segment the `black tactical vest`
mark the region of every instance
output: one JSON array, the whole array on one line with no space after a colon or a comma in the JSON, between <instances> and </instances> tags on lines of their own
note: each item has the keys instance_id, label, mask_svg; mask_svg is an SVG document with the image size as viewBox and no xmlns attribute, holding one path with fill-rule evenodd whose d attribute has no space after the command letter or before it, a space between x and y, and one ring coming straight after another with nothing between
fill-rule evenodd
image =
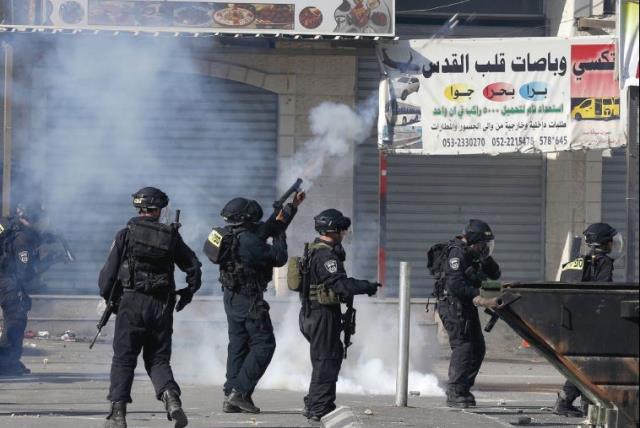
<instances>
[{"instance_id":1,"label":"black tactical vest","mask_svg":"<svg viewBox=\"0 0 640 428\"><path fill-rule=\"evenodd\" d=\"M124 288L130 288L143 293L153 293L171 291L175 289L174 276L174 260L176 244L175 230L170 226L153 221L136 221L128 225L124 261L121 266L119 276Z\"/></svg>"},{"instance_id":2,"label":"black tactical vest","mask_svg":"<svg viewBox=\"0 0 640 428\"><path fill-rule=\"evenodd\" d=\"M220 273L219 280L223 288L227 289L231 291L247 295L252 295L264 292L272 279L273 269L258 269L243 263L239 255L239 238L242 233L252 233L252 231L244 227L235 227L231 229L231 235L223 241L228 248L224 248L220 251L225 254L219 262L220 268Z\"/></svg>"}]
</instances>

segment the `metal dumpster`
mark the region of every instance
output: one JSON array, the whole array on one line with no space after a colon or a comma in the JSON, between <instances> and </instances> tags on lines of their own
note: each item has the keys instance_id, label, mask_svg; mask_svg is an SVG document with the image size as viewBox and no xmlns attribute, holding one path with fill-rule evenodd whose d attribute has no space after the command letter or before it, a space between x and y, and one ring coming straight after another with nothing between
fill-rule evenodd
<instances>
[{"instance_id":1,"label":"metal dumpster","mask_svg":"<svg viewBox=\"0 0 640 428\"><path fill-rule=\"evenodd\" d=\"M639 368L639 304L640 288L638 284L602 283L584 283L572 284L548 282L549 283L509 284L503 285L500 297L503 305L494 312L517 333L534 347L553 365L579 388L595 405L589 407L589 421L596 426L627 428L638 426L640 420L638 408Z\"/></svg>"}]
</instances>

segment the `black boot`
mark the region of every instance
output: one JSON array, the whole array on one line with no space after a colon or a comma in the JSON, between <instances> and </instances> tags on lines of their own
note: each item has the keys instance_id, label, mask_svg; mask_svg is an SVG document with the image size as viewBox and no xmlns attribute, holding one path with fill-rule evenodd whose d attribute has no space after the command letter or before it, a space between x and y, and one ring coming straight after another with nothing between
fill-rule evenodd
<instances>
[{"instance_id":1,"label":"black boot","mask_svg":"<svg viewBox=\"0 0 640 428\"><path fill-rule=\"evenodd\" d=\"M182 404L178 393L174 390L166 390L162 395L162 401L164 402L167 413L167 417L169 421L174 421L175 423L174 428L183 428L187 426L188 422L187 418L182 408Z\"/></svg>"},{"instance_id":2,"label":"black boot","mask_svg":"<svg viewBox=\"0 0 640 428\"><path fill-rule=\"evenodd\" d=\"M227 400L229 404L240 408L242 411L255 414L260 413L260 409L254 405L250 395L241 393L233 389Z\"/></svg>"},{"instance_id":3,"label":"black boot","mask_svg":"<svg viewBox=\"0 0 640 428\"><path fill-rule=\"evenodd\" d=\"M580 417L584 416L581 410L577 408L570 402L564 398L558 393L558 397L553 409L553 413L559 415L570 417Z\"/></svg>"},{"instance_id":4,"label":"black boot","mask_svg":"<svg viewBox=\"0 0 640 428\"><path fill-rule=\"evenodd\" d=\"M465 394L459 393L455 391L449 390L451 391L447 391L447 398L446 402L447 406L455 408L469 408L469 403Z\"/></svg>"},{"instance_id":5,"label":"black boot","mask_svg":"<svg viewBox=\"0 0 640 428\"><path fill-rule=\"evenodd\" d=\"M224 398L222 409L224 413L239 413L243 411L240 408L229 403L228 400L229 396L225 394L225 400Z\"/></svg>"},{"instance_id":6,"label":"black boot","mask_svg":"<svg viewBox=\"0 0 640 428\"><path fill-rule=\"evenodd\" d=\"M474 407L476 406L476 402L475 397L471 392L467 392L465 396L465 398L467 402L469 407Z\"/></svg>"},{"instance_id":7,"label":"black boot","mask_svg":"<svg viewBox=\"0 0 640 428\"><path fill-rule=\"evenodd\" d=\"M107 416L105 424L105 428L127 428L126 417L126 409L127 403L123 402L111 402L111 413Z\"/></svg>"},{"instance_id":8,"label":"black boot","mask_svg":"<svg viewBox=\"0 0 640 428\"><path fill-rule=\"evenodd\" d=\"M315 427L320 427L321 425L321 417L317 416L318 415L309 416L307 420L309 425Z\"/></svg>"}]
</instances>

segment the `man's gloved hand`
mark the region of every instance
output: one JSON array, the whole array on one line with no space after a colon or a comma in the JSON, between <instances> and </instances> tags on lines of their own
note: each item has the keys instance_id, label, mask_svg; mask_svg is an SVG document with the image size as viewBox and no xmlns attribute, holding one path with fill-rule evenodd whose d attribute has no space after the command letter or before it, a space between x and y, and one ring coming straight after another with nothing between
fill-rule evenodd
<instances>
[{"instance_id":1,"label":"man's gloved hand","mask_svg":"<svg viewBox=\"0 0 640 428\"><path fill-rule=\"evenodd\" d=\"M493 309L494 309L499 306L499 301L495 298L485 298L480 296L476 296L473 300L473 304L476 306L482 306L486 308Z\"/></svg>"},{"instance_id":2,"label":"man's gloved hand","mask_svg":"<svg viewBox=\"0 0 640 428\"><path fill-rule=\"evenodd\" d=\"M194 292L188 287L182 289L177 291L176 293L179 297L179 300L176 305L176 311L179 312L191 302L193 298Z\"/></svg>"},{"instance_id":3,"label":"man's gloved hand","mask_svg":"<svg viewBox=\"0 0 640 428\"><path fill-rule=\"evenodd\" d=\"M367 293L368 296L372 296L376 294L378 290L378 288L382 287L382 284L375 282L371 283L370 284L370 288L368 292Z\"/></svg>"},{"instance_id":4,"label":"man's gloved hand","mask_svg":"<svg viewBox=\"0 0 640 428\"><path fill-rule=\"evenodd\" d=\"M306 193L303 191L298 191L300 192L296 192L296 193L293 200L293 206L297 208L298 206L302 204L306 197Z\"/></svg>"}]
</instances>

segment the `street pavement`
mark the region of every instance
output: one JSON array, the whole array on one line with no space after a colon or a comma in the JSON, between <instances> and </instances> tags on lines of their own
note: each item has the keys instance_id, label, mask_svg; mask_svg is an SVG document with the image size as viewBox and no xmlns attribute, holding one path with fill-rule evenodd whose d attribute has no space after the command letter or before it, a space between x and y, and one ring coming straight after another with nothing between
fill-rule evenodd
<instances>
[{"instance_id":1,"label":"street pavement","mask_svg":"<svg viewBox=\"0 0 640 428\"><path fill-rule=\"evenodd\" d=\"M443 397L410 396L408 407L395 407L394 396L338 395L338 405L351 407L358 420L366 427L509 427L517 426L544 427L572 427L580 424L581 419L560 417L552 414L550 409L555 400L555 392L563 382L562 377L550 366L533 353L504 360L487 360L478 378L476 392L478 407L472 410L459 410L446 408ZM32 369L32 374L21 377L0 377L0 427L41 428L81 427L86 428L102 427L108 407L106 398L111 351L110 344L100 343L90 352L86 342L64 342L57 340L28 340L23 361ZM177 378L182 388L185 409L190 419L189 427L308 427L306 420L300 414L302 392L275 390L257 390L253 399L263 410L259 415L237 414L225 414L221 412L222 392L220 386L203 384L201 379ZM133 402L129 407L128 421L131 428L173 427L167 420L161 403L155 400L151 384L143 370L139 368L133 390ZM439 359L433 370L441 383L446 379L447 359Z\"/></svg>"}]
</instances>

